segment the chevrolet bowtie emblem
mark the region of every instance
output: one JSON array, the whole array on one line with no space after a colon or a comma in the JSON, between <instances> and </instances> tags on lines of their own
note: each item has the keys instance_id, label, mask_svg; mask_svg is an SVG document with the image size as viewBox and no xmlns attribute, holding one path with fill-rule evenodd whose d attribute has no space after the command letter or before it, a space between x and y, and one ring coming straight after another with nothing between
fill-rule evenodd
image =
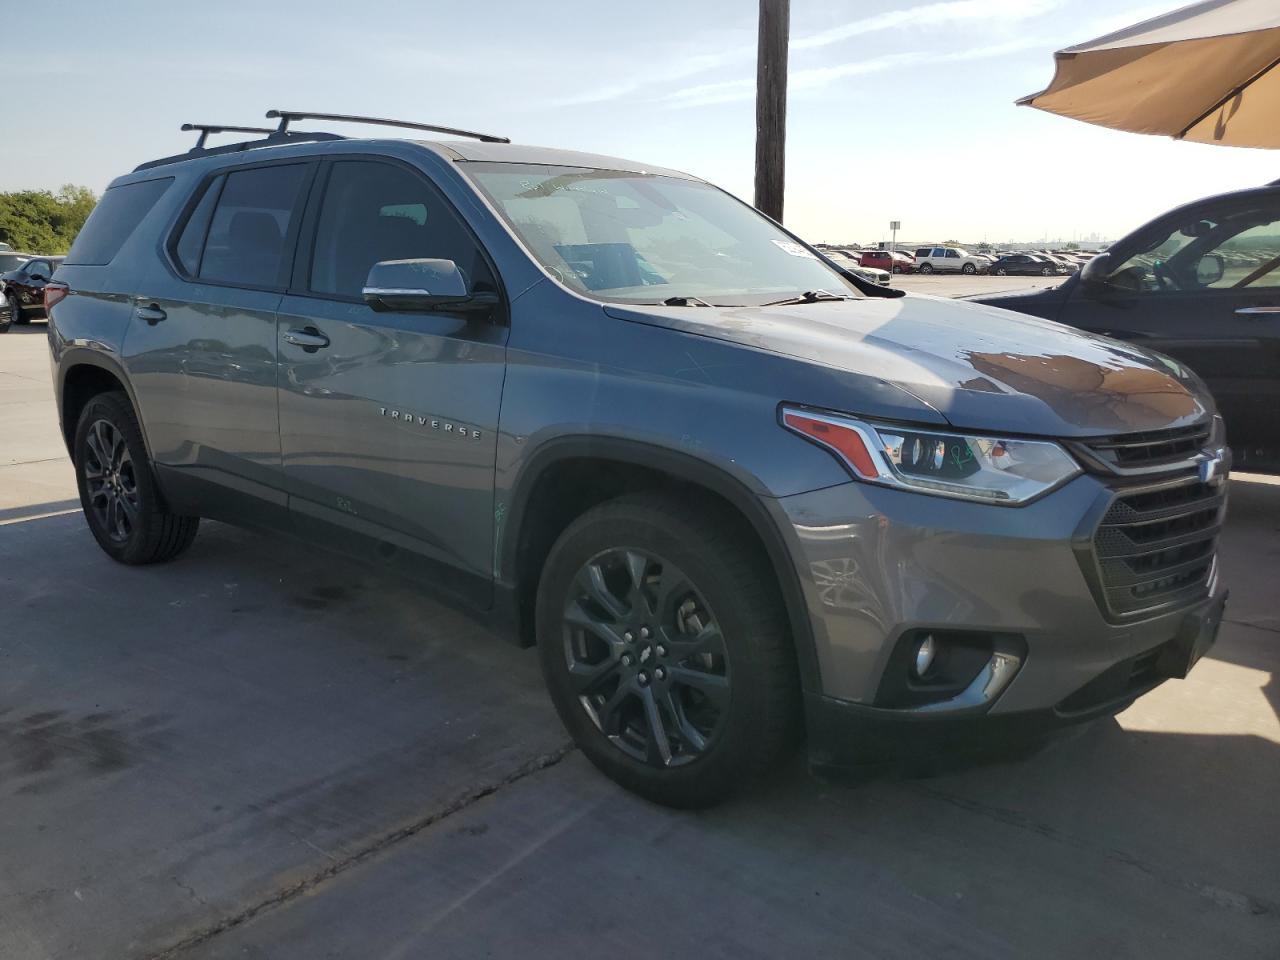
<instances>
[{"instance_id":1,"label":"chevrolet bowtie emblem","mask_svg":"<svg viewBox=\"0 0 1280 960\"><path fill-rule=\"evenodd\" d=\"M1197 468L1200 482L1209 486L1217 486L1222 484L1225 478L1223 467L1225 462L1221 453L1210 455L1206 454L1198 463Z\"/></svg>"}]
</instances>

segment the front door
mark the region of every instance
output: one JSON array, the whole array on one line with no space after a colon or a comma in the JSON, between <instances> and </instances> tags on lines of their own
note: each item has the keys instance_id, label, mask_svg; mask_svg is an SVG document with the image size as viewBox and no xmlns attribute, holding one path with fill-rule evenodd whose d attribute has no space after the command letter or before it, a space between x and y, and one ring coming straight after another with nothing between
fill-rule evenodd
<instances>
[{"instance_id":1,"label":"front door","mask_svg":"<svg viewBox=\"0 0 1280 960\"><path fill-rule=\"evenodd\" d=\"M130 329L125 344L126 361L153 453L171 496L181 501L186 489L208 514L218 515L221 503L240 520L271 519L275 507L282 515L284 506L276 394L276 314L291 268L294 239L315 163L294 161L243 166L217 175L203 184L170 249L176 272L155 276L135 299Z\"/></svg>"},{"instance_id":2,"label":"front door","mask_svg":"<svg viewBox=\"0 0 1280 960\"><path fill-rule=\"evenodd\" d=\"M492 576L494 462L508 328L501 310L490 316L444 312L378 313L364 303L361 292L370 267L378 261L426 258L455 260L472 289L498 290L493 270L458 214L421 172L388 160L345 159L330 161L322 172L323 198L308 214L309 243L299 254L294 286L279 308L280 430L291 514L300 532L338 542L355 552L372 554L476 601L487 602Z\"/></svg>"},{"instance_id":3,"label":"front door","mask_svg":"<svg viewBox=\"0 0 1280 960\"><path fill-rule=\"evenodd\" d=\"M1206 381L1226 422L1228 439L1239 467L1280 468L1280 333L1280 193L1214 201L1158 225L1135 244L1143 249L1118 251L1104 283L1079 284L1058 319L1065 323L1138 343L1181 360Z\"/></svg>"}]
</instances>

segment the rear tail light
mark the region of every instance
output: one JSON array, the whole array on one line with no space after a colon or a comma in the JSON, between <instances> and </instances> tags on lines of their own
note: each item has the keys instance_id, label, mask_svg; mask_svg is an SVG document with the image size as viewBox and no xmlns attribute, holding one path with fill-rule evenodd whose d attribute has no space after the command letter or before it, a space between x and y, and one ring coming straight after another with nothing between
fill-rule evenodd
<instances>
[{"instance_id":1,"label":"rear tail light","mask_svg":"<svg viewBox=\"0 0 1280 960\"><path fill-rule=\"evenodd\" d=\"M51 281L44 286L43 295L43 304L47 314L55 305L63 300L70 292L67 284L57 281Z\"/></svg>"}]
</instances>

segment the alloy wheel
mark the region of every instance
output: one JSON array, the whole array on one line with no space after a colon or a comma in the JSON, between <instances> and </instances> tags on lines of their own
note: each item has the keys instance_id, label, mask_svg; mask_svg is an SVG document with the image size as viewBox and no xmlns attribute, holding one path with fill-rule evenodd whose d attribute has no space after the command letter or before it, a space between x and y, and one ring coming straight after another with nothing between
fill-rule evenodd
<instances>
[{"instance_id":1,"label":"alloy wheel","mask_svg":"<svg viewBox=\"0 0 1280 960\"><path fill-rule=\"evenodd\" d=\"M102 528L113 543L127 542L137 525L141 504L134 465L122 432L107 419L99 419L92 424L86 437L83 465L87 493L90 507Z\"/></svg>"},{"instance_id":2,"label":"alloy wheel","mask_svg":"<svg viewBox=\"0 0 1280 960\"><path fill-rule=\"evenodd\" d=\"M579 570L570 587L563 614L563 638L565 661L573 693L593 724L616 748L636 760L660 767L675 767L691 763L712 749L727 720L730 695L730 675L727 650L718 622L696 586L677 566L650 552L634 549L612 549L596 555Z\"/></svg>"}]
</instances>

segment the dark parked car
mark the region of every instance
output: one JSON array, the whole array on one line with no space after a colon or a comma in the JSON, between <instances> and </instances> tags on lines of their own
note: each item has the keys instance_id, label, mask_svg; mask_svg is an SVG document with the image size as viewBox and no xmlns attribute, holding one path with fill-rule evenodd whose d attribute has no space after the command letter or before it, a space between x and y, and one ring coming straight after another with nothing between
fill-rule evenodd
<instances>
[{"instance_id":1,"label":"dark parked car","mask_svg":"<svg viewBox=\"0 0 1280 960\"><path fill-rule=\"evenodd\" d=\"M1213 642L1226 598L1215 560L1227 465L1211 400L1197 379L1139 349L1003 311L865 284L741 201L693 176L636 162L503 141L352 139L282 129L263 140L191 152L145 164L110 185L47 291L55 394L88 528L107 555L126 565L171 560L191 545L202 516L286 531L444 592L525 645L535 644L551 699L582 753L622 785L665 804L704 806L766 771L804 736L813 762L823 766L943 755L1116 712L1167 678L1184 675Z\"/></svg>"},{"instance_id":2,"label":"dark parked car","mask_svg":"<svg viewBox=\"0 0 1280 960\"><path fill-rule=\"evenodd\" d=\"M999 257L991 266L990 273L997 275L1029 275L1052 276L1065 272L1058 265L1040 257L1027 254L1010 254Z\"/></svg>"},{"instance_id":3,"label":"dark parked car","mask_svg":"<svg viewBox=\"0 0 1280 960\"><path fill-rule=\"evenodd\" d=\"M6 301L11 322L17 324L26 324L33 318L44 317L43 290L64 257L50 257L31 254L24 262L0 275L0 294Z\"/></svg>"},{"instance_id":4,"label":"dark parked car","mask_svg":"<svg viewBox=\"0 0 1280 960\"><path fill-rule=\"evenodd\" d=\"M1170 355L1204 379L1217 401L1238 466L1280 473L1280 184L1203 199L1176 209L1133 231L1060 285L1043 290L972 297L983 303L1041 316L1092 332L1115 337Z\"/></svg>"}]
</instances>

